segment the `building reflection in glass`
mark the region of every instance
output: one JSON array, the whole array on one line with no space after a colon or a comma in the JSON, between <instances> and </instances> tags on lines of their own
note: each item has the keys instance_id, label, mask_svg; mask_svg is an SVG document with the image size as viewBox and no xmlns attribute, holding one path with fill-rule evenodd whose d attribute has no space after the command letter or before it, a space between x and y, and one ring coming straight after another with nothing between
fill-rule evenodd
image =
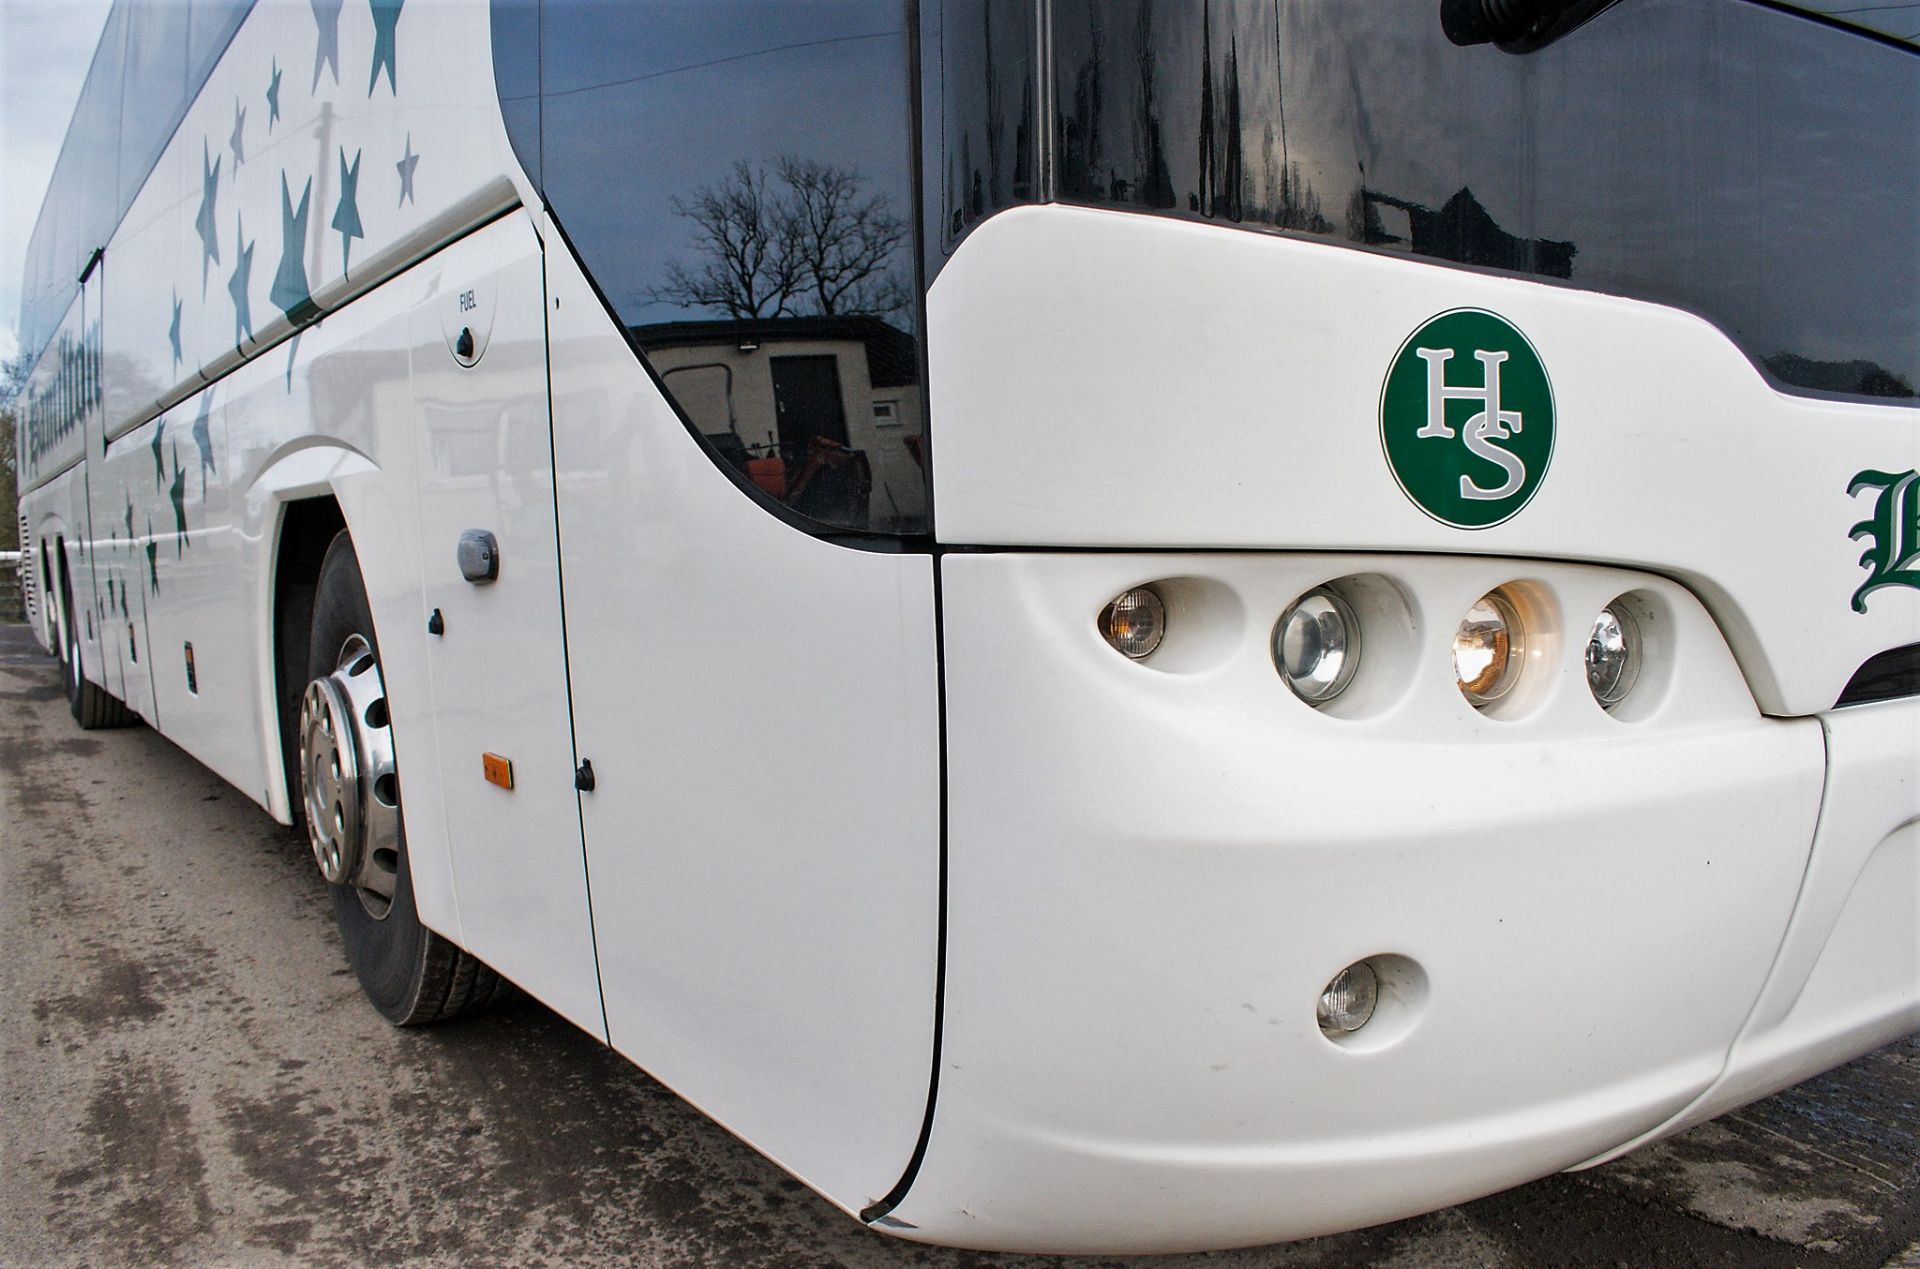
<instances>
[{"instance_id":1,"label":"building reflection in glass","mask_svg":"<svg viewBox=\"0 0 1920 1269\"><path fill-rule=\"evenodd\" d=\"M717 0L711 3L495 0L495 29L539 36L497 45L496 72L513 141L588 272L696 435L747 490L830 529L919 535L928 528L920 363L920 293L913 234L911 43L904 0L827 0L802 6L763 0Z\"/></svg>"}]
</instances>

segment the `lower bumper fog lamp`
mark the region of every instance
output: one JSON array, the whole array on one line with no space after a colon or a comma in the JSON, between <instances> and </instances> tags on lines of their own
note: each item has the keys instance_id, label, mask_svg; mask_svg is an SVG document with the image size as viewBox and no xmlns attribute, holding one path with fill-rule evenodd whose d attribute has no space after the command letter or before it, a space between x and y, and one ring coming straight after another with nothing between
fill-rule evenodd
<instances>
[{"instance_id":1,"label":"lower bumper fog lamp","mask_svg":"<svg viewBox=\"0 0 1920 1269\"><path fill-rule=\"evenodd\" d=\"M1349 966L1334 977L1322 991L1317 1011L1317 1021L1322 1032L1330 1037L1337 1037L1359 1030L1372 1018L1378 1001L1378 980L1375 970L1363 960Z\"/></svg>"}]
</instances>

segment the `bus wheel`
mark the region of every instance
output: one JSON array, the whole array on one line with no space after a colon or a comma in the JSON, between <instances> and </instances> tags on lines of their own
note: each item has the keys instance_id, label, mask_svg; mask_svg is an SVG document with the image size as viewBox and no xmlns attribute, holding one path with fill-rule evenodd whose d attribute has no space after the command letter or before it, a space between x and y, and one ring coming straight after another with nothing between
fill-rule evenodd
<instances>
[{"instance_id":1,"label":"bus wheel","mask_svg":"<svg viewBox=\"0 0 1920 1269\"><path fill-rule=\"evenodd\" d=\"M66 606L67 618L62 622L65 638L61 660L67 698L72 716L84 731L127 727L137 721L137 716L122 702L85 678L83 668L82 655L77 628L71 618L71 601Z\"/></svg>"},{"instance_id":2,"label":"bus wheel","mask_svg":"<svg viewBox=\"0 0 1920 1269\"><path fill-rule=\"evenodd\" d=\"M329 887L347 958L368 998L388 1021L403 1026L437 1022L485 1008L507 989L493 971L420 923L415 906L400 810L399 773L371 612L350 537L341 531L324 557L315 594L305 689L298 722L301 804L314 857Z\"/></svg>"}]
</instances>

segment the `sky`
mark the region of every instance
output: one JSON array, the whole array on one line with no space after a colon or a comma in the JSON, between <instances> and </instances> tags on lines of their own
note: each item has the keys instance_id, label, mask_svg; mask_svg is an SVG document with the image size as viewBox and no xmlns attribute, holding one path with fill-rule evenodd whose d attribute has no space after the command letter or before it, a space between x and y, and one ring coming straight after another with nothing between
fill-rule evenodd
<instances>
[{"instance_id":1,"label":"sky","mask_svg":"<svg viewBox=\"0 0 1920 1269\"><path fill-rule=\"evenodd\" d=\"M70 118L110 7L110 0L0 0L0 360L16 355L22 277L27 246Z\"/></svg>"}]
</instances>

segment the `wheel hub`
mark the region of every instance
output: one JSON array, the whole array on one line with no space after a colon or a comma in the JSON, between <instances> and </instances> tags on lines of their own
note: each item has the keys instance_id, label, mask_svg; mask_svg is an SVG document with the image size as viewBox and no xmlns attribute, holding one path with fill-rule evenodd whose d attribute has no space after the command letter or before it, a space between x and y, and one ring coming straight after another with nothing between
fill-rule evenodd
<instances>
[{"instance_id":1,"label":"wheel hub","mask_svg":"<svg viewBox=\"0 0 1920 1269\"><path fill-rule=\"evenodd\" d=\"M303 696L299 723L302 795L311 848L324 879L330 884L353 886L370 914L381 919L389 910L396 887L399 843L398 785L387 699L377 661L367 640L356 634L342 644L333 672L310 682Z\"/></svg>"}]
</instances>

